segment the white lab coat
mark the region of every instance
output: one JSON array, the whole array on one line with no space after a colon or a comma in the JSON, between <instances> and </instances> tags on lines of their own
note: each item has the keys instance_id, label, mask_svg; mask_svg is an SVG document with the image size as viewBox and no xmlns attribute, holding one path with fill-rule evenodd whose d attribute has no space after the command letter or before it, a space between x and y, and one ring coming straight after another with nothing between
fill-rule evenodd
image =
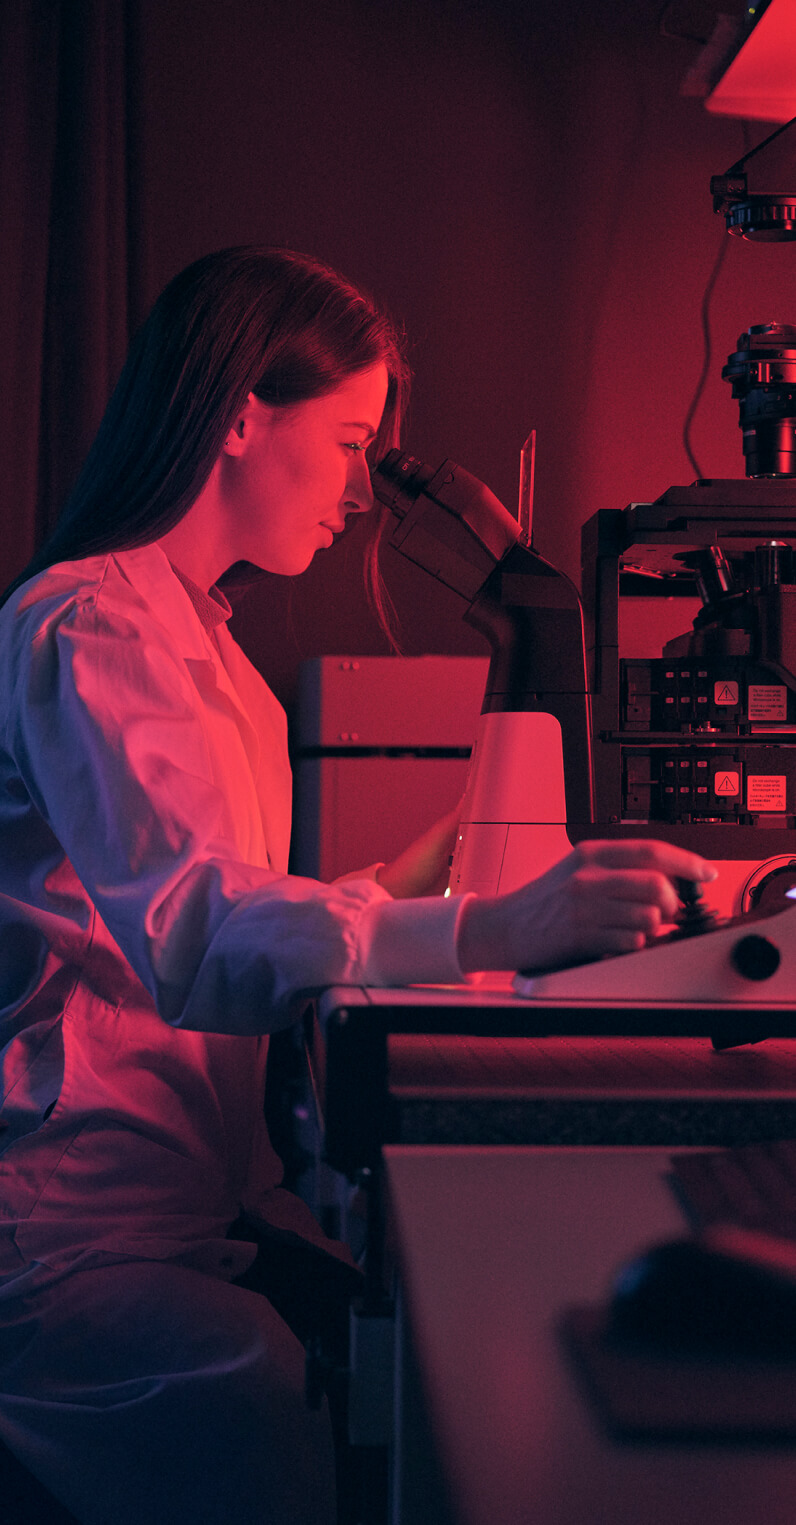
<instances>
[{"instance_id":1,"label":"white lab coat","mask_svg":"<svg viewBox=\"0 0 796 1525\"><path fill-rule=\"evenodd\" d=\"M191 1331L207 1325L202 1302L225 1293L256 1340L254 1365L236 1356L249 1412L252 1380L263 1394L263 1351L293 1338L256 1295L220 1284L241 1274L253 1259L253 1247L225 1237L241 1210L316 1238L298 1203L279 1188L280 1168L262 1119L267 1033L293 1020L299 993L332 983L396 983L459 979L455 940L460 901L393 901L368 875L328 886L286 875L291 795L284 712L226 630L227 601L188 588L156 545L52 568L21 588L0 612L0 1047L3 1081L0 1145L0 1317L20 1329L18 1295L38 1297L37 1329L52 1325L47 1347L59 1351L61 1309L79 1307L94 1357L78 1402L66 1401L46 1360L15 1356L4 1384L0 1337L0 1432L83 1519L118 1524L151 1519L124 1464L130 1448L127 1357L134 1346L119 1310L139 1299L134 1352L155 1385L134 1426L138 1448L165 1432L156 1404L175 1402L169 1362L154 1357L186 1296L179 1277L191 1276L193 1316L171 1361L189 1367L212 1413L218 1388L215 1364L185 1354ZM193 1417L194 1490L176 1486L163 1457L157 1464L157 1506L167 1499L172 1521L225 1518L197 1459L210 1441ZM257 1474L249 1486L281 1498L294 1437L281 1440L281 1473L271 1447L266 1475L231 1451L228 1470ZM78 1481L74 1457L97 1447L99 1407L108 1433ZM296 1388L292 1400L298 1432L321 1421L305 1418ZM99 1484L112 1470L121 1479L106 1502ZM74 1376L60 1349L64 1391L73 1394ZM285 1370L271 1350L265 1368ZM214 1305L213 1328L225 1323Z\"/></svg>"}]
</instances>

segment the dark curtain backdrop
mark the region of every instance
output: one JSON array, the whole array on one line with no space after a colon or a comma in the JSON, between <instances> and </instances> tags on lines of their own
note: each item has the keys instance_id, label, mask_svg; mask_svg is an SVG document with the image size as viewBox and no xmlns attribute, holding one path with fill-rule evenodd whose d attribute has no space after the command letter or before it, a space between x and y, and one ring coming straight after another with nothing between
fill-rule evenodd
<instances>
[{"instance_id":1,"label":"dark curtain backdrop","mask_svg":"<svg viewBox=\"0 0 796 1525\"><path fill-rule=\"evenodd\" d=\"M140 321L146 277L146 257L137 172L136 118L139 64L134 5L121 0L8 0L0 6L0 355L0 432L2 436L2 533L0 537L0 584L14 577L50 529L90 443L123 360L131 328Z\"/></svg>"}]
</instances>

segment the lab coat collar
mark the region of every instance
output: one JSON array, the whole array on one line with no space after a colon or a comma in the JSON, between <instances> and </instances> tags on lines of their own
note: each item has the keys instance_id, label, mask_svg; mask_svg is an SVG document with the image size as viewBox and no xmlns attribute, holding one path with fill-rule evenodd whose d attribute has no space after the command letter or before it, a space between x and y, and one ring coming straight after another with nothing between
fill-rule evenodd
<instances>
[{"instance_id":1,"label":"lab coat collar","mask_svg":"<svg viewBox=\"0 0 796 1525\"><path fill-rule=\"evenodd\" d=\"M207 683L216 688L235 712L238 725L255 777L258 771L260 754L259 740L228 671L221 648L207 629L189 591L160 546L154 544L113 554L120 571L138 594L145 600L179 646L183 658L189 663L201 663ZM226 643L236 645L226 632L222 632ZM222 618L217 628L226 623Z\"/></svg>"},{"instance_id":2,"label":"lab coat collar","mask_svg":"<svg viewBox=\"0 0 796 1525\"><path fill-rule=\"evenodd\" d=\"M183 656L192 659L214 662L214 654L210 637L188 591L160 546L154 543L146 546L112 553L111 559L117 564L120 571L133 588L152 609L157 618L164 624L179 647Z\"/></svg>"},{"instance_id":3,"label":"lab coat collar","mask_svg":"<svg viewBox=\"0 0 796 1525\"><path fill-rule=\"evenodd\" d=\"M232 615L232 608L226 597L215 584L206 592L184 573L172 562L172 570L188 594L194 608L206 632L212 635L219 625L226 623Z\"/></svg>"}]
</instances>

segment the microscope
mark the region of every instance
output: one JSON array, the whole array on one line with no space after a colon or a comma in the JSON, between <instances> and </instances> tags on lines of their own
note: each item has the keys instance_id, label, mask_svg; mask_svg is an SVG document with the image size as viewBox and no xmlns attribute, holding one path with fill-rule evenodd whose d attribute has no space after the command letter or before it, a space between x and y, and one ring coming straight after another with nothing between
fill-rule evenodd
<instances>
[{"instance_id":1,"label":"microscope","mask_svg":"<svg viewBox=\"0 0 796 1525\"><path fill-rule=\"evenodd\" d=\"M582 593L534 550L530 535L479 481L448 460L436 470L395 449L373 471L374 494L396 515L391 545L462 597L464 618L488 638L491 658L450 877L450 892L503 893L545 872L580 840L631 835L669 839L712 860L719 874L704 896L711 915L724 918L790 907L796 876L796 326L763 322L742 332L721 373L738 404L746 478L702 480L670 488L654 501L596 513L582 530ZM732 235L759 240L796 239L796 198L765 190L764 151L795 123L787 123L711 184L715 205ZM656 599L679 600L699 613L653 656L637 656L620 648L620 622L626 597L652 609ZM759 187L750 192L747 170L754 159Z\"/></svg>"},{"instance_id":2,"label":"microscope","mask_svg":"<svg viewBox=\"0 0 796 1525\"><path fill-rule=\"evenodd\" d=\"M451 892L503 893L546 871L579 840L628 834L668 839L710 858L720 871L708 894L712 911L722 917L789 904L785 896L796 884L796 425L796 328L767 323L746 330L722 372L739 404L747 477L672 487L655 501L596 513L582 531L583 593L536 552L514 518L481 483L450 460L436 470L394 449L374 471L374 491L398 519L390 541L394 547L461 596L464 618L487 637L492 653L450 880ZM620 654L619 628L622 600L684 599L701 603L695 620L651 659Z\"/></svg>"},{"instance_id":3,"label":"microscope","mask_svg":"<svg viewBox=\"0 0 796 1525\"><path fill-rule=\"evenodd\" d=\"M483 484L449 460L436 470L395 449L373 472L374 493L395 515L391 544L462 598L464 618L489 640L491 657L451 868L449 892L503 893L542 875L582 840L630 835L668 840L708 858L719 872L696 907L683 886L683 914L674 938L691 940L675 950L665 936L640 953L516 981L517 993L547 1000L638 1001L641 991L650 998L792 1007L796 991L796 947L789 928L796 918L796 743L796 328L772 323L748 328L721 373L738 401L747 477L671 487L653 502L596 512L582 530L582 591L533 549L529 536ZM690 626L662 643L661 655L640 657L620 651L620 617L624 597L643 605L659 598L699 605ZM746 1023L725 1033L717 1047L757 1037Z\"/></svg>"}]
</instances>

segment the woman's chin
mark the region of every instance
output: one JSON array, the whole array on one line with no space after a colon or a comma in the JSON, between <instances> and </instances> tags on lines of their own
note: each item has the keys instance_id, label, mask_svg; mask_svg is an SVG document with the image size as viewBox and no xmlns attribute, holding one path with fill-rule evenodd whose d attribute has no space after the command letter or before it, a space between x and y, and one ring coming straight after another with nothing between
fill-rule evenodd
<instances>
[{"instance_id":1,"label":"woman's chin","mask_svg":"<svg viewBox=\"0 0 796 1525\"><path fill-rule=\"evenodd\" d=\"M249 560L245 565L254 566L264 572L280 576L299 576L308 569L317 552L331 544L334 537L328 531L329 541L324 540L323 546L311 545L301 552L297 549L289 554L269 556L261 555L255 560Z\"/></svg>"}]
</instances>

